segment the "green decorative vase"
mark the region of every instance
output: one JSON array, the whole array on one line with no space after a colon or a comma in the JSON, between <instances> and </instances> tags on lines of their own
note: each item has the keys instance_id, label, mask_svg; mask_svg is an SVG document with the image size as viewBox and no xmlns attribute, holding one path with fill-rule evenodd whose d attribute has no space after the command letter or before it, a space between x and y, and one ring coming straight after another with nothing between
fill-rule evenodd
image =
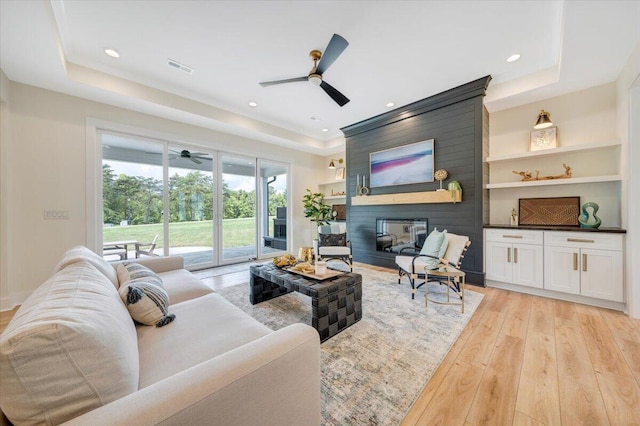
<instances>
[{"instance_id":1,"label":"green decorative vase","mask_svg":"<svg viewBox=\"0 0 640 426\"><path fill-rule=\"evenodd\" d=\"M596 214L599 208L598 204L594 202L586 202L582 207L582 212L578 219L581 228L599 228L601 224L601 219L596 216ZM588 208L592 209L593 220L590 220L589 215Z\"/></svg>"}]
</instances>

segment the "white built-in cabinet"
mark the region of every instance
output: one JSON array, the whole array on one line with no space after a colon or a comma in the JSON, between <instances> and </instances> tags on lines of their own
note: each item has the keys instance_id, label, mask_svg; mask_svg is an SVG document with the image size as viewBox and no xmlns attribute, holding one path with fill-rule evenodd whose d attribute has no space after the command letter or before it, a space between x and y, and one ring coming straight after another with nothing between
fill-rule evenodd
<instances>
[{"instance_id":1,"label":"white built-in cabinet","mask_svg":"<svg viewBox=\"0 0 640 426\"><path fill-rule=\"evenodd\" d=\"M497 229L486 229L486 249L485 253L486 265L486 278L492 280L539 288L543 288L543 238L542 233L536 231Z\"/></svg>"},{"instance_id":2,"label":"white built-in cabinet","mask_svg":"<svg viewBox=\"0 0 640 426\"><path fill-rule=\"evenodd\" d=\"M600 299L620 302L624 301L623 280L623 265L622 234L605 234L587 233L578 235L574 232L544 232L545 243L544 258L545 267L544 284L545 289L580 295Z\"/></svg>"},{"instance_id":3,"label":"white built-in cabinet","mask_svg":"<svg viewBox=\"0 0 640 426\"><path fill-rule=\"evenodd\" d=\"M525 230L513 228L485 228L485 274L488 285L513 290L527 292L527 288L535 288L534 294L558 297L562 294L583 297L575 301L593 302L597 300L624 303L623 257L624 234L616 233L574 231L570 232Z\"/></svg>"}]
</instances>

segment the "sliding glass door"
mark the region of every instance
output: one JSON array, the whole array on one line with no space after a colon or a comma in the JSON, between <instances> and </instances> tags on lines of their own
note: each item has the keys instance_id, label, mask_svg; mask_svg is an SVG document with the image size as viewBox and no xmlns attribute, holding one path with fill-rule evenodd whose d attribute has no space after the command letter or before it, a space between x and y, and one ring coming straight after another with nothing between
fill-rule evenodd
<instances>
[{"instance_id":1,"label":"sliding glass door","mask_svg":"<svg viewBox=\"0 0 640 426\"><path fill-rule=\"evenodd\" d=\"M183 256L186 265L193 267L200 267L211 266L216 263L214 237L214 187L213 155L202 151L189 150L184 147L169 145L168 152L169 221L168 232L170 244L170 253Z\"/></svg>"},{"instance_id":2,"label":"sliding glass door","mask_svg":"<svg viewBox=\"0 0 640 426\"><path fill-rule=\"evenodd\" d=\"M287 205L289 168L287 164L245 156L209 151L149 138L104 131L99 133L102 149L102 224L103 254L107 260L119 260L150 256L179 255L183 257L188 268L195 269L277 255L288 250L289 236Z\"/></svg>"},{"instance_id":3,"label":"sliding glass door","mask_svg":"<svg viewBox=\"0 0 640 426\"><path fill-rule=\"evenodd\" d=\"M256 242L257 231L256 212L256 196L255 159L252 158L222 154L220 160L220 166L222 181L222 217L221 224L222 256L221 263L228 263L236 261L256 259L257 255Z\"/></svg>"}]
</instances>

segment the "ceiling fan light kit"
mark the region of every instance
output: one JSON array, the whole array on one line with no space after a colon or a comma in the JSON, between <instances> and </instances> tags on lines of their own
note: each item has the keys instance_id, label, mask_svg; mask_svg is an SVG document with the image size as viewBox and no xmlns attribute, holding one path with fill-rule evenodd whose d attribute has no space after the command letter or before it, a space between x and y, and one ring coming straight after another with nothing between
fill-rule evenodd
<instances>
[{"instance_id":1,"label":"ceiling fan light kit","mask_svg":"<svg viewBox=\"0 0 640 426\"><path fill-rule=\"evenodd\" d=\"M311 50L309 54L311 58L314 62L314 66L306 77L298 77L289 79L263 82L259 83L261 86L266 87L273 85L303 81L307 81L313 85L321 88L341 107L348 103L350 100L327 82L323 80L323 74L335 61L339 57L349 44L344 38L337 34L334 34L331 39L325 50L324 55L318 50Z\"/></svg>"}]
</instances>

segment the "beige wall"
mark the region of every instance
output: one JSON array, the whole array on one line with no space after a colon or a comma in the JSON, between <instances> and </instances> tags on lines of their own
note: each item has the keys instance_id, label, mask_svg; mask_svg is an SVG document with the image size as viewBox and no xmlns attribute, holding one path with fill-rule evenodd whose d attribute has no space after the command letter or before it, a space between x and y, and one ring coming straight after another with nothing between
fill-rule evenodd
<instances>
[{"instance_id":1,"label":"beige wall","mask_svg":"<svg viewBox=\"0 0 640 426\"><path fill-rule=\"evenodd\" d=\"M65 250L75 245L87 243L86 192L86 119L92 118L176 136L218 150L246 154L274 160L291 162L292 186L290 191L293 212L292 249L309 244L308 222L303 216L301 199L310 181L314 185L324 177L326 167L322 157L274 146L240 137L138 113L132 111L16 83L10 83L11 95L10 104L2 106L2 157L2 191L0 198L10 234L2 233L0 247L9 249L0 253L5 279L2 283L0 298L0 308L5 309L16 303L21 303L28 294L46 279ZM69 210L69 220L44 220L44 210Z\"/></svg>"},{"instance_id":2,"label":"beige wall","mask_svg":"<svg viewBox=\"0 0 640 426\"><path fill-rule=\"evenodd\" d=\"M580 145L621 139L617 129L616 90L615 82L592 88L497 112L490 113L490 157L529 151L529 135L541 108L549 111L558 133L558 146ZM490 223L495 224L507 224L512 207L517 209L519 198L580 196L581 202L592 201L600 205L598 215L605 227L621 227L621 182L609 182L592 184L564 185L523 188L494 189L490 191ZM614 175L620 173L619 148L600 151L585 152L500 162L490 164L491 183L513 182L521 179L512 172L540 170L540 176L564 174L563 162L572 167L573 178L597 175Z\"/></svg>"},{"instance_id":3,"label":"beige wall","mask_svg":"<svg viewBox=\"0 0 640 426\"><path fill-rule=\"evenodd\" d=\"M10 83L4 73L0 69L0 302L4 295L8 295L8 259L9 253L7 249L8 221L7 197L8 191L7 180L7 158L6 153L9 143L9 121Z\"/></svg>"}]
</instances>

